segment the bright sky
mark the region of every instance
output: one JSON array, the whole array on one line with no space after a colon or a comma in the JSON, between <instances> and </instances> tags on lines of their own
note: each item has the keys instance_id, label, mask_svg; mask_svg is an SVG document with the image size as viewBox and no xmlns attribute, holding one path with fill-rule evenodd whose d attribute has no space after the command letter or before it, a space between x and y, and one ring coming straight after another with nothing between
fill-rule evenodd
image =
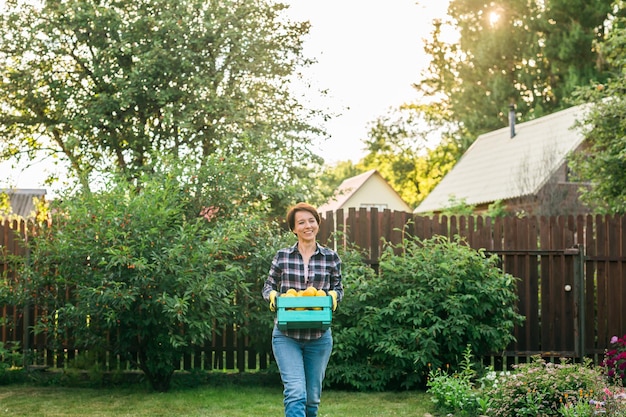
<instances>
[{"instance_id":1,"label":"bright sky","mask_svg":"<svg viewBox=\"0 0 626 417\"><path fill-rule=\"evenodd\" d=\"M423 50L423 38L427 38L432 30L432 19L445 16L449 0L282 0L291 5L290 13L296 20L309 20L312 26L304 47L305 56L316 58L318 62L306 74L318 88L329 88L328 100L322 104L342 114L325 125L331 139L325 140L316 151L329 163L349 159L355 162L365 155L363 140L367 137L368 124L387 112L388 109L417 99L417 94L411 85L419 81L420 73L427 67L428 62Z\"/></svg>"},{"instance_id":2,"label":"bright sky","mask_svg":"<svg viewBox=\"0 0 626 417\"><path fill-rule=\"evenodd\" d=\"M320 95L311 94L310 100L313 105L326 107L341 115L324 125L331 137L319 145L315 152L323 156L328 163L349 159L355 162L365 155L363 141L367 136L368 124L387 112L389 108L417 99L417 94L412 87L428 63L423 51L423 38L427 38L432 29L432 19L444 16L450 0L281 0L290 5L289 14L294 20L307 20L311 22L311 31L305 42L305 55L317 59L317 63L304 74L319 89L328 89L329 93L324 102L316 102ZM50 169L49 164L36 163L32 168L23 172L12 171L8 163L0 163L0 188L14 186L21 188L45 188L42 182Z\"/></svg>"}]
</instances>

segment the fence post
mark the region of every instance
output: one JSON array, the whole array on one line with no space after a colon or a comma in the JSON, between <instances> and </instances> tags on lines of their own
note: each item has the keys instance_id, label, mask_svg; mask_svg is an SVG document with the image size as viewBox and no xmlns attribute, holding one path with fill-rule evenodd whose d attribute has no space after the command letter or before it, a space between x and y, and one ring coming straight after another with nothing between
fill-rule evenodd
<instances>
[{"instance_id":1,"label":"fence post","mask_svg":"<svg viewBox=\"0 0 626 417\"><path fill-rule=\"evenodd\" d=\"M575 326L575 351L577 356L581 359L585 357L585 286L584 263L585 263L584 245L577 244L573 248L569 248L564 252L574 255L574 263L573 267L574 273L574 285L575 309L576 319L574 324Z\"/></svg>"},{"instance_id":2,"label":"fence post","mask_svg":"<svg viewBox=\"0 0 626 417\"><path fill-rule=\"evenodd\" d=\"M29 352L31 348L30 343L30 334L31 330L30 325L31 312L31 308L36 308L28 299L24 302L23 311L23 319L22 350L22 366L26 369L33 364L29 363L29 358L32 357ZM26 243L25 248L26 246L25 260L26 264L30 266L31 258L30 248ZM25 229L24 236L27 244L29 236L26 234L30 231Z\"/></svg>"}]
</instances>

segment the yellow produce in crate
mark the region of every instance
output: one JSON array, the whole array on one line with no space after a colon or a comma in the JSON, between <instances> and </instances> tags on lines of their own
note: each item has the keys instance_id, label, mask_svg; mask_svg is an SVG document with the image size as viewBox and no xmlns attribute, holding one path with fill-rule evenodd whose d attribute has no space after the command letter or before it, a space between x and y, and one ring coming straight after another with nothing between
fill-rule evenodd
<instances>
[{"instance_id":1,"label":"yellow produce in crate","mask_svg":"<svg viewBox=\"0 0 626 417\"><path fill-rule=\"evenodd\" d=\"M297 329L321 329L325 330L329 328L332 320L332 297L326 295L312 296L283 296L276 298L277 308L277 317L278 327L280 330Z\"/></svg>"}]
</instances>

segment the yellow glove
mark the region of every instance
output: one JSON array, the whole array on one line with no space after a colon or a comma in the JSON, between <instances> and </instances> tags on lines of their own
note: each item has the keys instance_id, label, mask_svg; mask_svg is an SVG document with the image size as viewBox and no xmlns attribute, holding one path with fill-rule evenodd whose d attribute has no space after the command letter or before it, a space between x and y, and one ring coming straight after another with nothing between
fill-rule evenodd
<instances>
[{"instance_id":1,"label":"yellow glove","mask_svg":"<svg viewBox=\"0 0 626 417\"><path fill-rule=\"evenodd\" d=\"M276 290L272 290L269 295L269 307L272 312L276 311L276 297L278 293Z\"/></svg>"},{"instance_id":2,"label":"yellow glove","mask_svg":"<svg viewBox=\"0 0 626 417\"><path fill-rule=\"evenodd\" d=\"M336 309L337 307L337 292L333 290L329 290L331 291L328 291L328 295L332 297L333 303L332 309L333 313Z\"/></svg>"}]
</instances>

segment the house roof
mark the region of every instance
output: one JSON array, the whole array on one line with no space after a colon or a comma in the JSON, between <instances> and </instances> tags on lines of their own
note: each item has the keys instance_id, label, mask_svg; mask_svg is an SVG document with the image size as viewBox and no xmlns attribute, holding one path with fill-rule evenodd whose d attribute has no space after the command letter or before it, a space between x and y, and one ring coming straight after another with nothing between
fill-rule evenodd
<instances>
[{"instance_id":1,"label":"house roof","mask_svg":"<svg viewBox=\"0 0 626 417\"><path fill-rule=\"evenodd\" d=\"M368 203L373 204L379 203L389 204L393 207L402 207L409 212L409 207L400 196L382 176L376 169L372 169L356 176L345 179L336 190L335 194L329 201L318 208L318 212L323 213L330 211L335 211L338 209L351 207L351 203L358 206L363 202L357 202L356 194L362 189L361 198L367 193L372 194L372 185L377 184L379 194L373 195L369 199Z\"/></svg>"},{"instance_id":2,"label":"house roof","mask_svg":"<svg viewBox=\"0 0 626 417\"><path fill-rule=\"evenodd\" d=\"M342 207L350 198L369 178L377 173L376 169L372 169L356 176L345 179L337 189L333 197L329 201L318 208L318 212L323 213L329 211L334 211Z\"/></svg>"},{"instance_id":3,"label":"house roof","mask_svg":"<svg viewBox=\"0 0 626 417\"><path fill-rule=\"evenodd\" d=\"M585 138L578 129L573 129L576 120L584 114L585 105L579 105L528 122L520 123L515 126L515 136L511 139L511 128L507 127L479 136L452 169L413 212L420 213L437 211L449 206L451 199L461 200L470 205L483 204L535 194L540 190L565 161L569 153L578 148Z\"/></svg>"},{"instance_id":4,"label":"house roof","mask_svg":"<svg viewBox=\"0 0 626 417\"><path fill-rule=\"evenodd\" d=\"M0 189L0 193L6 193L9 197L11 208L11 214L19 216L26 219L32 217L36 209L32 198L37 198L41 199L45 197L46 193L46 189Z\"/></svg>"}]
</instances>

